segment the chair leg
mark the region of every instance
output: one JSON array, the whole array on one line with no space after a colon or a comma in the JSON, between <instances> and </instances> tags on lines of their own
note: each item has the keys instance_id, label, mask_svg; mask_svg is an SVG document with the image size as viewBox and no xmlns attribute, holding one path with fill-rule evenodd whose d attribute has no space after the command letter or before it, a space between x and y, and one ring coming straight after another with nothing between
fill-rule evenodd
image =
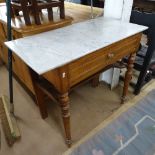
<instances>
[{"instance_id":1,"label":"chair leg","mask_svg":"<svg viewBox=\"0 0 155 155\"><path fill-rule=\"evenodd\" d=\"M16 16L19 16L19 10L16 10L14 11Z\"/></svg>"},{"instance_id":2,"label":"chair leg","mask_svg":"<svg viewBox=\"0 0 155 155\"><path fill-rule=\"evenodd\" d=\"M11 18L15 18L15 14L12 6L11 7Z\"/></svg>"},{"instance_id":3,"label":"chair leg","mask_svg":"<svg viewBox=\"0 0 155 155\"><path fill-rule=\"evenodd\" d=\"M53 21L53 10L54 9L51 8L47 9L48 13L48 17L49 21Z\"/></svg>"},{"instance_id":4,"label":"chair leg","mask_svg":"<svg viewBox=\"0 0 155 155\"><path fill-rule=\"evenodd\" d=\"M61 2L61 4L59 8L60 8L60 17L61 19L65 19L65 13L64 4L64 0L60 0Z\"/></svg>"},{"instance_id":5,"label":"chair leg","mask_svg":"<svg viewBox=\"0 0 155 155\"><path fill-rule=\"evenodd\" d=\"M29 15L29 11L27 7L27 1L26 0L22 0L20 1L23 13L23 14L25 21L26 26L27 25L31 25L30 16Z\"/></svg>"},{"instance_id":6,"label":"chair leg","mask_svg":"<svg viewBox=\"0 0 155 155\"><path fill-rule=\"evenodd\" d=\"M139 94L142 87L144 83L145 78L147 71L147 69L142 68L145 69L141 71L136 84L135 87L134 94L137 95Z\"/></svg>"},{"instance_id":7,"label":"chair leg","mask_svg":"<svg viewBox=\"0 0 155 155\"><path fill-rule=\"evenodd\" d=\"M54 20L53 19L53 11L52 7L50 8L47 9L48 15L49 22L50 21ZM50 2L52 0L47 0L45 1Z\"/></svg>"},{"instance_id":8,"label":"chair leg","mask_svg":"<svg viewBox=\"0 0 155 155\"><path fill-rule=\"evenodd\" d=\"M41 23L39 15L39 11L38 7L37 0L31 0L31 2L33 9L33 15L35 20L35 24L40 25Z\"/></svg>"}]
</instances>

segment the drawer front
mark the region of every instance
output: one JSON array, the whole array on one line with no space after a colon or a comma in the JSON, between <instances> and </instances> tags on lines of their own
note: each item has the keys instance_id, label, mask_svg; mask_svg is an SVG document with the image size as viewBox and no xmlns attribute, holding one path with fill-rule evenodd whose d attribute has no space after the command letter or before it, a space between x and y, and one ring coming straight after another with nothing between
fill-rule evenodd
<instances>
[{"instance_id":1,"label":"drawer front","mask_svg":"<svg viewBox=\"0 0 155 155\"><path fill-rule=\"evenodd\" d=\"M75 85L85 79L91 76L100 71L105 67L116 62L116 61L133 52L137 50L140 40L140 38L141 34L136 34L138 35L133 36L118 42L100 50L94 52L71 63L68 65L69 83L70 87L74 86Z\"/></svg>"},{"instance_id":2,"label":"drawer front","mask_svg":"<svg viewBox=\"0 0 155 155\"><path fill-rule=\"evenodd\" d=\"M100 70L104 67L107 66L107 55L108 49L104 49L101 51L97 51L82 58L76 61L71 63L68 68L69 70L69 80L70 86L72 86L78 83L78 82L83 80L92 75L96 72Z\"/></svg>"},{"instance_id":3,"label":"drawer front","mask_svg":"<svg viewBox=\"0 0 155 155\"><path fill-rule=\"evenodd\" d=\"M128 55L133 52L136 51L137 48L139 44L139 41L137 44L137 38L131 38L127 39L123 41L121 41L119 45L118 43L112 45L109 49L109 51L107 55L107 64L109 65L114 63L118 60L122 58L127 55Z\"/></svg>"}]
</instances>

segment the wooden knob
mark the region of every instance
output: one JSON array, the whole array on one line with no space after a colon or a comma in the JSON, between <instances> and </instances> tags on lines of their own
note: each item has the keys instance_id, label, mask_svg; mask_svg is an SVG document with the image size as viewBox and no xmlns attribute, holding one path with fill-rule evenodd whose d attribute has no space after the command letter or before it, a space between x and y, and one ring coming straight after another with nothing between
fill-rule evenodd
<instances>
[{"instance_id":1,"label":"wooden knob","mask_svg":"<svg viewBox=\"0 0 155 155\"><path fill-rule=\"evenodd\" d=\"M109 60L110 59L114 57L114 53L109 53L108 56Z\"/></svg>"}]
</instances>

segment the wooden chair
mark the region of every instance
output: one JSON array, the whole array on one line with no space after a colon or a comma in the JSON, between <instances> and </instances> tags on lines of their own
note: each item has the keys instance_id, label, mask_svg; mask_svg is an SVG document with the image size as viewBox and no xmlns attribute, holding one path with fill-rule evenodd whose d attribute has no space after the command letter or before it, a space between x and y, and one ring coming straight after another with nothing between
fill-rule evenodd
<instances>
[{"instance_id":1,"label":"wooden chair","mask_svg":"<svg viewBox=\"0 0 155 155\"><path fill-rule=\"evenodd\" d=\"M24 18L26 26L27 25L31 25L30 16L29 17L30 10L30 6L31 6L28 0L12 0L11 4L12 6L12 17L14 17L14 15L19 16L19 12L22 11L23 13Z\"/></svg>"},{"instance_id":2,"label":"wooden chair","mask_svg":"<svg viewBox=\"0 0 155 155\"><path fill-rule=\"evenodd\" d=\"M22 11L23 13L24 18L26 26L27 25L31 25L30 17L30 13L32 13L32 16L33 14L35 20L35 24L40 25L41 23L39 14L42 10L43 9L47 9L48 15L49 22L50 21L54 20L53 19L53 12L52 8L54 7L58 7L60 11L60 18L63 19L65 18L64 4L64 0L12 0L12 9L14 13L14 14L18 16L19 15L19 11Z\"/></svg>"},{"instance_id":3,"label":"wooden chair","mask_svg":"<svg viewBox=\"0 0 155 155\"><path fill-rule=\"evenodd\" d=\"M146 54L145 51L143 53L143 45L141 49L137 54L137 60L134 67L136 70L140 71L140 73L138 77L137 84L136 82L134 93L135 95L139 94L142 87L147 81L146 78L148 72L149 74L149 69L151 65L155 63L155 13L148 13L136 11L132 11L131 22L134 23L147 26L150 28L148 30L144 32L147 36L148 40L148 47L146 49Z\"/></svg>"}]
</instances>

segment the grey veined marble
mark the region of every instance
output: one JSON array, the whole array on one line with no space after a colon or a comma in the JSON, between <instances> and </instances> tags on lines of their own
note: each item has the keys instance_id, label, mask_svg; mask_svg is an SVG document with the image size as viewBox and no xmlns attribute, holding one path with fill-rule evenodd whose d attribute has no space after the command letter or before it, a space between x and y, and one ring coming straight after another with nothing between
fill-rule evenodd
<instances>
[{"instance_id":1,"label":"grey veined marble","mask_svg":"<svg viewBox=\"0 0 155 155\"><path fill-rule=\"evenodd\" d=\"M16 54L30 67L39 74L42 74L50 70L54 69L70 62L86 55L92 52L105 47L111 44L133 35L137 33L141 32L147 29L147 27L129 23L126 23L121 21L109 19L105 19L104 17L98 17L100 18L93 19L83 22L75 24L62 28L35 35L11 41L5 43L7 46L9 48Z\"/></svg>"}]
</instances>

